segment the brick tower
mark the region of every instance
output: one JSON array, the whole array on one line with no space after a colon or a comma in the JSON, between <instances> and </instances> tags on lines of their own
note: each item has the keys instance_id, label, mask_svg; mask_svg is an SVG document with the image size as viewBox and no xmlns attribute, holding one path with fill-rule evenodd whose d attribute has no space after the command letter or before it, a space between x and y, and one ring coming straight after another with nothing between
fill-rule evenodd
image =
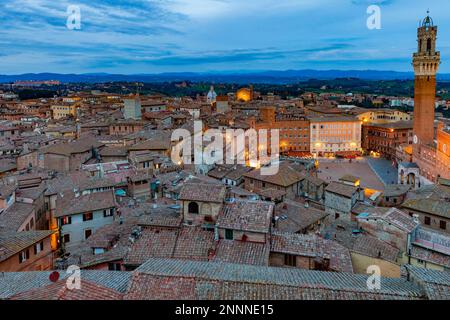
<instances>
[{"instance_id":1,"label":"brick tower","mask_svg":"<svg viewBox=\"0 0 450 320\"><path fill-rule=\"evenodd\" d=\"M436 84L436 75L440 62L440 52L436 51L437 26L434 26L433 21L428 14L418 29L418 52L413 54L413 63L415 75L415 93L414 116L414 122L413 126L414 134L414 147L420 155L421 146L434 146L434 126L435 106Z\"/></svg>"}]
</instances>

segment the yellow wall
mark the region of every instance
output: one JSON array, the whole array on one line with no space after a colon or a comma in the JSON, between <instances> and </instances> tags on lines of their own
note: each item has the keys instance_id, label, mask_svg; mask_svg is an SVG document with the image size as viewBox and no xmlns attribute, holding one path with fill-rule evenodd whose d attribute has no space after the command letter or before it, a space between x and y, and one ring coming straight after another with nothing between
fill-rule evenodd
<instances>
[{"instance_id":1,"label":"yellow wall","mask_svg":"<svg viewBox=\"0 0 450 320\"><path fill-rule=\"evenodd\" d=\"M51 108L53 116L53 119L57 120L63 118L70 116L75 117L77 105L53 105L49 108Z\"/></svg>"},{"instance_id":2,"label":"yellow wall","mask_svg":"<svg viewBox=\"0 0 450 320\"><path fill-rule=\"evenodd\" d=\"M311 120L310 129L310 153L316 153L323 152L321 153L343 151L361 151L361 121L350 121L346 120L338 121L319 121Z\"/></svg>"},{"instance_id":3,"label":"yellow wall","mask_svg":"<svg viewBox=\"0 0 450 320\"><path fill-rule=\"evenodd\" d=\"M414 258L411 257L410 262L411 265L418 267L434 270L441 271L445 271L443 266L438 265L425 261L423 263L419 263L418 259Z\"/></svg>"},{"instance_id":4,"label":"yellow wall","mask_svg":"<svg viewBox=\"0 0 450 320\"><path fill-rule=\"evenodd\" d=\"M355 252L351 252L351 256L354 272L360 274L367 274L367 268L371 265L376 265L380 267L382 277L395 278L400 278L400 265L384 260L379 259L363 255Z\"/></svg>"},{"instance_id":5,"label":"yellow wall","mask_svg":"<svg viewBox=\"0 0 450 320\"><path fill-rule=\"evenodd\" d=\"M390 110L388 111L384 110L378 111L371 111L363 113L356 117L364 123L377 123L375 124L390 123L400 121L407 121L411 120L411 116L407 113L395 110Z\"/></svg>"}]
</instances>

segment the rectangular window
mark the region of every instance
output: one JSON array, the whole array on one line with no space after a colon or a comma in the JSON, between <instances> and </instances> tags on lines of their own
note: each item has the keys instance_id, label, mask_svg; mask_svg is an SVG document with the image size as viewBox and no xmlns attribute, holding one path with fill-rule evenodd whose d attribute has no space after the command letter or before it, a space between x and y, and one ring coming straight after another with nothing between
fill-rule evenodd
<instances>
[{"instance_id":1,"label":"rectangular window","mask_svg":"<svg viewBox=\"0 0 450 320\"><path fill-rule=\"evenodd\" d=\"M111 271L121 271L121 264L119 263L109 263L108 266L108 270Z\"/></svg>"},{"instance_id":2,"label":"rectangular window","mask_svg":"<svg viewBox=\"0 0 450 320\"><path fill-rule=\"evenodd\" d=\"M61 219L61 225L63 226L69 224L71 224L71 216L66 216L62 218Z\"/></svg>"},{"instance_id":3,"label":"rectangular window","mask_svg":"<svg viewBox=\"0 0 450 320\"><path fill-rule=\"evenodd\" d=\"M106 209L102 211L104 212L103 213L104 217L108 217L113 216L113 209Z\"/></svg>"},{"instance_id":4,"label":"rectangular window","mask_svg":"<svg viewBox=\"0 0 450 320\"><path fill-rule=\"evenodd\" d=\"M63 237L63 242L65 243L69 243L70 241L70 234L65 234Z\"/></svg>"},{"instance_id":5,"label":"rectangular window","mask_svg":"<svg viewBox=\"0 0 450 320\"><path fill-rule=\"evenodd\" d=\"M39 242L41 243L36 243L34 246L34 254L36 255L43 251L44 247L43 241Z\"/></svg>"},{"instance_id":6,"label":"rectangular window","mask_svg":"<svg viewBox=\"0 0 450 320\"><path fill-rule=\"evenodd\" d=\"M440 220L440 229L446 230L446 221Z\"/></svg>"},{"instance_id":7,"label":"rectangular window","mask_svg":"<svg viewBox=\"0 0 450 320\"><path fill-rule=\"evenodd\" d=\"M85 239L88 239L92 234L92 230L90 229L86 229L85 232Z\"/></svg>"},{"instance_id":8,"label":"rectangular window","mask_svg":"<svg viewBox=\"0 0 450 320\"><path fill-rule=\"evenodd\" d=\"M26 250L19 253L19 263L22 263L29 259L30 257L29 249Z\"/></svg>"},{"instance_id":9,"label":"rectangular window","mask_svg":"<svg viewBox=\"0 0 450 320\"><path fill-rule=\"evenodd\" d=\"M84 213L83 216L83 221L88 221L93 220L93 213L91 212L87 213Z\"/></svg>"},{"instance_id":10,"label":"rectangular window","mask_svg":"<svg viewBox=\"0 0 450 320\"><path fill-rule=\"evenodd\" d=\"M229 229L226 229L225 232L225 239L228 240L232 240L234 239L233 230Z\"/></svg>"},{"instance_id":11,"label":"rectangular window","mask_svg":"<svg viewBox=\"0 0 450 320\"><path fill-rule=\"evenodd\" d=\"M295 267L296 265L296 256L288 254L286 254L285 257L285 265Z\"/></svg>"},{"instance_id":12,"label":"rectangular window","mask_svg":"<svg viewBox=\"0 0 450 320\"><path fill-rule=\"evenodd\" d=\"M426 225L430 225L431 224L431 220L429 216L428 218L427 215L424 219L424 224Z\"/></svg>"}]
</instances>

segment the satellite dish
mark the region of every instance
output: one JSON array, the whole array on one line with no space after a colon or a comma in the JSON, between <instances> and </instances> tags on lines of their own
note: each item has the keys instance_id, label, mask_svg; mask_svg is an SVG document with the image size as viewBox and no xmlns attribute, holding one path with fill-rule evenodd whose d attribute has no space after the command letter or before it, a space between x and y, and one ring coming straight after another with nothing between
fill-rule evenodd
<instances>
[{"instance_id":1,"label":"satellite dish","mask_svg":"<svg viewBox=\"0 0 450 320\"><path fill-rule=\"evenodd\" d=\"M417 135L414 135L413 140L414 144L417 144L418 143L418 139Z\"/></svg>"}]
</instances>

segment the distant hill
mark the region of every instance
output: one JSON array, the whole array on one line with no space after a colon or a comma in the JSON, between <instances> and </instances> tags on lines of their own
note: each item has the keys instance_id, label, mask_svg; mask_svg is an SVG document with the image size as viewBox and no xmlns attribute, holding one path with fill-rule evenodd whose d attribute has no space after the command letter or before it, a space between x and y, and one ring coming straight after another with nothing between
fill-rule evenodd
<instances>
[{"instance_id":1,"label":"distant hill","mask_svg":"<svg viewBox=\"0 0 450 320\"><path fill-rule=\"evenodd\" d=\"M9 83L20 80L58 80L64 83L78 83L129 82L162 82L183 81L229 83L240 83L244 84L253 83L263 83L286 84L304 81L311 79L327 80L341 78L356 78L366 80L410 80L414 78L413 72L378 71L374 70L309 70L266 71L245 72L225 73L226 72L194 73L190 72L180 73L142 74L127 75L102 73L74 74L40 73L36 74L32 73L17 75L0 75L0 83ZM438 74L438 81L450 81L450 74Z\"/></svg>"}]
</instances>

